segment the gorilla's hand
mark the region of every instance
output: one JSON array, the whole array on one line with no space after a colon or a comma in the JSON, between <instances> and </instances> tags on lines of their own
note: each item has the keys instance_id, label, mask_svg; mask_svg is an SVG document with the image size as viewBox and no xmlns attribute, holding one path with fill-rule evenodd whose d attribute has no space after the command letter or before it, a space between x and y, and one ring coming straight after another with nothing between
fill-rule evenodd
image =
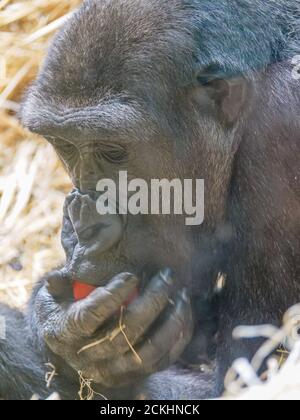
<instances>
[{"instance_id":1,"label":"gorilla's hand","mask_svg":"<svg viewBox=\"0 0 300 420\"><path fill-rule=\"evenodd\" d=\"M154 277L142 295L132 302L129 307L122 310L122 305L137 287L138 281L135 277L129 274L121 274L116 277L105 287L98 288L87 298L78 302L60 303L49 291L47 285L43 286L37 294L35 302L35 312L42 336L51 351L62 358L76 371L82 371L84 376L108 388L117 387L128 384L151 373L164 369L177 360L190 340L193 332L193 321L190 301L184 289L173 298L175 291L175 287L169 270L164 270Z\"/></svg>"}]
</instances>

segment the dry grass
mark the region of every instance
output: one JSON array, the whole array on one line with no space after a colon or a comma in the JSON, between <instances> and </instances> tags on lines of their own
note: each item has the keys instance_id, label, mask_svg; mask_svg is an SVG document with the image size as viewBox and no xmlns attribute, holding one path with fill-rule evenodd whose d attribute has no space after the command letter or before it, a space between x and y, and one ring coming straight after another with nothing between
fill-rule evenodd
<instances>
[{"instance_id":1,"label":"dry grass","mask_svg":"<svg viewBox=\"0 0 300 420\"><path fill-rule=\"evenodd\" d=\"M62 23L71 10L79 4L81 0L26 0L22 1L0 0L0 134L1 138L0 165L0 300L21 308L25 303L32 285L39 276L61 262L63 254L60 246L59 235L64 195L70 188L69 180L60 165L52 149L42 140L23 130L16 118L20 100L25 89L35 76L49 44L49 40L55 31Z\"/></svg>"},{"instance_id":2,"label":"dry grass","mask_svg":"<svg viewBox=\"0 0 300 420\"><path fill-rule=\"evenodd\" d=\"M245 359L239 359L235 361L232 367L227 374L225 381L226 393L224 399L243 400L300 400L300 304L293 307L287 311L283 319L283 323L281 329L270 325L266 325L242 327L236 328L233 334L236 339L262 337L266 339L265 342L255 355L251 362ZM258 374L263 365L264 361L267 361L267 369L263 375Z\"/></svg>"}]
</instances>

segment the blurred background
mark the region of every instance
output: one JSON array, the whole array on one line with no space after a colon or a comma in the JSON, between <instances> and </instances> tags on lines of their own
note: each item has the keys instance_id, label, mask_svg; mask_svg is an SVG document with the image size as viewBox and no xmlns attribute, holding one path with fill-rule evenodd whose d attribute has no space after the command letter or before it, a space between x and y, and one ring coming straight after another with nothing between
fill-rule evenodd
<instances>
[{"instance_id":1,"label":"blurred background","mask_svg":"<svg viewBox=\"0 0 300 420\"><path fill-rule=\"evenodd\" d=\"M68 15L80 2L79 0L0 0L0 183L0 300L18 307L24 307L33 284L41 275L59 265L63 257L63 253L60 243L60 230L64 197L71 187L69 179L60 165L52 148L42 139L24 130L18 122L17 115L23 95L34 78L45 55L50 41L56 30L61 26Z\"/></svg>"}]
</instances>

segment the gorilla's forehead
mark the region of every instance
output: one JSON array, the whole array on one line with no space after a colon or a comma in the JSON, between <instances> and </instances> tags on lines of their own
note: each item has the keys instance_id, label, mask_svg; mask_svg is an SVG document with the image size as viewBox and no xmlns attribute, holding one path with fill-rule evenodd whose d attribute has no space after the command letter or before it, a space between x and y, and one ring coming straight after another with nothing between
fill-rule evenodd
<instances>
[{"instance_id":1,"label":"gorilla's forehead","mask_svg":"<svg viewBox=\"0 0 300 420\"><path fill-rule=\"evenodd\" d=\"M295 1L288 1L290 7L286 6L287 0L245 0L239 1L213 0L87 0L65 26L55 39L36 85L37 89L49 96L64 97L76 96L80 98L93 96L99 98L101 94L139 91L141 97L156 90L170 97L175 86L188 83L192 76L195 62L200 69L209 66L221 76L230 77L247 73L250 70L261 70L274 61L285 59L293 53L292 46L297 44L300 36L298 15L291 6Z\"/></svg>"},{"instance_id":2,"label":"gorilla's forehead","mask_svg":"<svg viewBox=\"0 0 300 420\"><path fill-rule=\"evenodd\" d=\"M132 81L137 82L143 78L148 80L159 79L161 75L168 76L174 85L174 77L178 78L183 77L184 69L192 59L194 40L183 21L188 21L189 10L183 7L183 0L151 0L88 0L74 15L63 30L59 34L54 41L44 67L47 78L41 78L41 81L52 86L54 78L57 89L85 90L89 89L94 90L96 86L111 89L125 88Z\"/></svg>"}]
</instances>

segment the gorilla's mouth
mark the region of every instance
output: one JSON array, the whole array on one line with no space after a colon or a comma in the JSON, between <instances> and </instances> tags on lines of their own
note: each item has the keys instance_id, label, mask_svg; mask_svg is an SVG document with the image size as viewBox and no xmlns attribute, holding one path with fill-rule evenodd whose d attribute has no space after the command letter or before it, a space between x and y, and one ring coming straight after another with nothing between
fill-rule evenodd
<instances>
[{"instance_id":1,"label":"gorilla's mouth","mask_svg":"<svg viewBox=\"0 0 300 420\"><path fill-rule=\"evenodd\" d=\"M97 286L102 286L107 284L115 275L126 272L130 272L134 274L133 264L129 264L127 259L120 256L116 248L101 254L98 253L99 247L98 249L97 236L103 229L102 225L87 229L87 230L84 234L91 239L83 243L77 243L70 254L68 253L65 267L65 271L68 277L81 282Z\"/></svg>"}]
</instances>

